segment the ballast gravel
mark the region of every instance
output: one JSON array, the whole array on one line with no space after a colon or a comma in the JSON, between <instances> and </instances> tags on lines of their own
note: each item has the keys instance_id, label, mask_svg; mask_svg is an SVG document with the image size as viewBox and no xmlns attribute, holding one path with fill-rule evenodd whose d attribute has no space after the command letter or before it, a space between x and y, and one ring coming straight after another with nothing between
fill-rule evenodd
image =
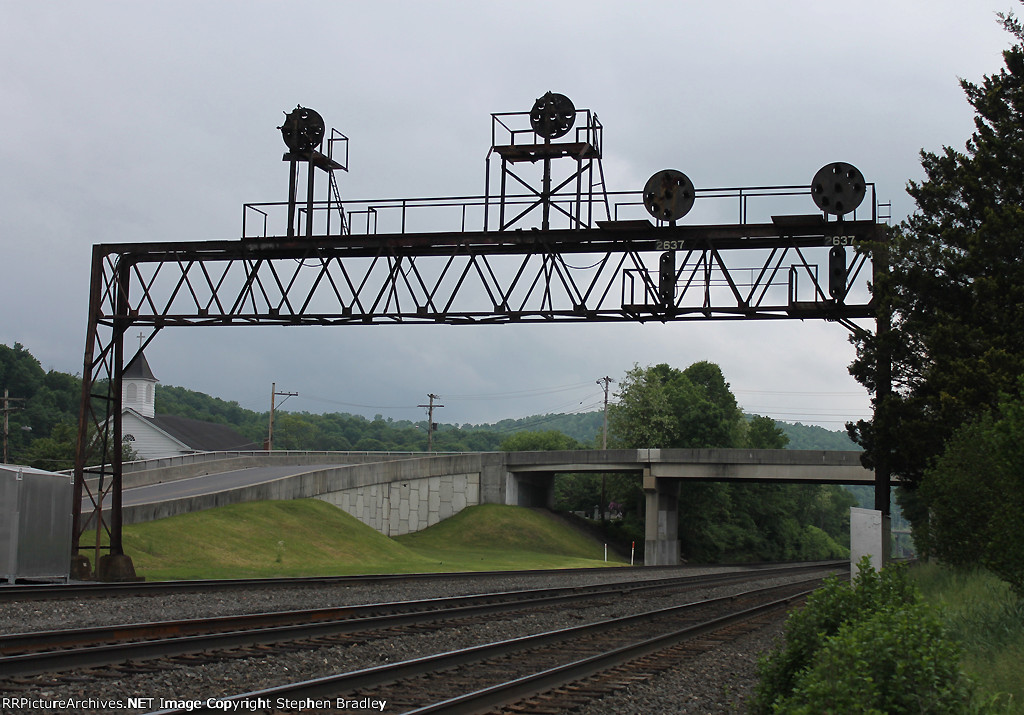
<instances>
[{"instance_id":1,"label":"ballast gravel","mask_svg":"<svg viewBox=\"0 0 1024 715\"><path fill-rule=\"evenodd\" d=\"M24 690L4 689L0 680L0 712L134 713L154 711L167 701L195 701L254 691L293 681L304 680L633 613L743 590L750 586L702 587L683 595L661 592L603 599L581 607L492 616L434 631L379 634L367 640L292 652L269 651L265 654L184 666L148 673L124 673L108 678L84 678L79 682L39 680ZM144 622L406 600L638 579L637 573L610 569L587 573L519 575L468 581L455 578L380 585L351 585L261 590L205 595L196 594L92 599L85 601L43 601L6 603L0 611L0 627L6 633ZM600 713L739 713L756 680L757 657L771 647L781 628L781 615L779 622L754 631L707 654L690 657L675 668L594 701L575 711L589 715ZM149 708L80 707L48 709L2 707L4 697L22 697L50 702L65 700L87 705L110 699L153 698ZM684 568L672 573L661 570L651 574L652 579L733 570ZM763 580L765 586L781 579Z\"/></svg>"}]
</instances>

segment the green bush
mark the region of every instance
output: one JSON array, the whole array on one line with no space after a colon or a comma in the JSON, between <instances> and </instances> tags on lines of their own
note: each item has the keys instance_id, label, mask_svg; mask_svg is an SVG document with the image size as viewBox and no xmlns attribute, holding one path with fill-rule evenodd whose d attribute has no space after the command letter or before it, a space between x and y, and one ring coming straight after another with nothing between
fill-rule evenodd
<instances>
[{"instance_id":1,"label":"green bush","mask_svg":"<svg viewBox=\"0 0 1024 715\"><path fill-rule=\"evenodd\" d=\"M826 532L816 526L808 524L803 527L798 550L797 559L811 561L839 558L849 558L849 549L839 544Z\"/></svg>"},{"instance_id":2,"label":"green bush","mask_svg":"<svg viewBox=\"0 0 1024 715\"><path fill-rule=\"evenodd\" d=\"M890 567L875 573L865 557L851 586L832 576L809 597L805 607L793 613L786 623L785 642L759 664L760 678L751 707L753 713L936 712L964 712L970 700L970 685L959 672L959 656L956 647L946 639L938 622L921 603L920 596L901 568ZM915 692L899 693L913 685Z\"/></svg>"},{"instance_id":3,"label":"green bush","mask_svg":"<svg viewBox=\"0 0 1024 715\"><path fill-rule=\"evenodd\" d=\"M916 713L953 714L971 712L971 685L959 668L960 651L958 646L946 638L941 623L926 605L915 604L892 610L880 610L865 620L845 623L835 635L826 640L811 666L798 673L793 692L775 706L775 712L797 715L818 715L822 713Z\"/></svg>"}]
</instances>

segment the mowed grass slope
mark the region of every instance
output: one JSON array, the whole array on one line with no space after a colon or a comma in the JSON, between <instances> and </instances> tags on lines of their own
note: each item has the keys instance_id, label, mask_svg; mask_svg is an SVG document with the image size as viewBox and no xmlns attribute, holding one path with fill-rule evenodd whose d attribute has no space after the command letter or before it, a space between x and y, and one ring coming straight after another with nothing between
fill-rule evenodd
<instances>
[{"instance_id":1,"label":"mowed grass slope","mask_svg":"<svg viewBox=\"0 0 1024 715\"><path fill-rule=\"evenodd\" d=\"M460 570L478 570L589 567L623 563L610 555L608 564L603 561L603 544L552 518L544 511L490 504L469 508L423 531L396 537L396 542L426 557L437 557L439 565Z\"/></svg>"},{"instance_id":2,"label":"mowed grass slope","mask_svg":"<svg viewBox=\"0 0 1024 715\"><path fill-rule=\"evenodd\" d=\"M124 550L133 560L137 574L151 580L299 576L475 570L526 569L603 566L601 545L539 512L523 508L492 505L471 507L448 520L416 534L390 539L334 506L316 499L239 504L123 527Z\"/></svg>"}]
</instances>

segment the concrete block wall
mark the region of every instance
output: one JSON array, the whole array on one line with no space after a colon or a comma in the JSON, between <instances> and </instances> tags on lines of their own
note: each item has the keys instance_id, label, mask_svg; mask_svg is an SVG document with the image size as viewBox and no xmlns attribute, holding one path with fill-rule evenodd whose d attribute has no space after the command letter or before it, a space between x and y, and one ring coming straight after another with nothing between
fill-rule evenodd
<instances>
[{"instance_id":1,"label":"concrete block wall","mask_svg":"<svg viewBox=\"0 0 1024 715\"><path fill-rule=\"evenodd\" d=\"M415 532L433 525L459 512L468 506L481 504L480 472L471 472L401 480L380 484L372 484L319 495L320 499L335 505L385 535L394 536Z\"/></svg>"}]
</instances>

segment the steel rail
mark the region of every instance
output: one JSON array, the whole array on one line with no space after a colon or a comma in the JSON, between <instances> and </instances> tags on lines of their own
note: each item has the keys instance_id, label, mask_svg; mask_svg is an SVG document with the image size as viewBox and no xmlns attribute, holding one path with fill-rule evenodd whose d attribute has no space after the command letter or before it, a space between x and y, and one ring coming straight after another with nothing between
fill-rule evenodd
<instances>
[{"instance_id":1,"label":"steel rail","mask_svg":"<svg viewBox=\"0 0 1024 715\"><path fill-rule=\"evenodd\" d=\"M492 577L537 577L562 574L602 573L608 567L582 567L565 569L455 572L440 572L393 574L370 574L331 576L233 579L213 579L135 582L87 582L64 584L0 585L0 601L71 599L143 595L148 596L179 593L210 592L277 588L317 587L347 585L367 585L443 579L447 581L455 579L471 581ZM646 572L675 569L680 566L617 566L616 572L629 571ZM744 568L776 568L779 564L743 564ZM812 562L833 566L847 564L846 561Z\"/></svg>"},{"instance_id":2,"label":"steel rail","mask_svg":"<svg viewBox=\"0 0 1024 715\"><path fill-rule=\"evenodd\" d=\"M788 605L809 595L814 589L810 589L730 614L676 630L659 636L546 670L410 711L406 711L403 715L426 715L430 713L445 713L451 715L469 715L524 699L582 679L627 662L676 645L686 640L710 633Z\"/></svg>"},{"instance_id":3,"label":"steel rail","mask_svg":"<svg viewBox=\"0 0 1024 715\"><path fill-rule=\"evenodd\" d=\"M147 715L174 715L187 712L224 712L230 707L243 707L246 701L260 700L266 702L316 700L376 687L454 667L483 661L587 636L611 632L627 632L630 626L764 594L783 588L821 582L820 577L690 603L517 638L510 639L321 678L234 695L211 699L202 705L189 711L171 708L152 712ZM617 652L637 648L635 657L658 648L653 645L664 640L666 648L673 637L680 640L790 603L811 593L814 589L810 588L739 612L690 625L667 634L583 660L594 662L580 668L586 669ZM408 712L477 712L485 704L479 703L467 710L455 710L462 696ZM494 702L507 703L511 697L522 697L517 693L522 677L504 684L516 691ZM531 685L528 694L555 686L545 683ZM531 677L542 679L549 670ZM476 693L485 693L492 688L487 688ZM570 680L583 676L570 675Z\"/></svg>"},{"instance_id":4,"label":"steel rail","mask_svg":"<svg viewBox=\"0 0 1024 715\"><path fill-rule=\"evenodd\" d=\"M285 642L459 618L596 599L612 594L623 594L679 587L693 588L826 569L820 565L750 572L734 572L697 577L683 577L463 596L307 610L241 615L186 621L173 621L15 634L0 637L0 671L9 677L108 665L121 662L171 657L200 652ZM56 651L41 648L65 647Z\"/></svg>"},{"instance_id":5,"label":"steel rail","mask_svg":"<svg viewBox=\"0 0 1024 715\"><path fill-rule=\"evenodd\" d=\"M66 584L44 584L0 586L0 602L22 600L76 599L85 597L148 596L179 593L210 592L278 588L293 588L350 585L356 586L442 579L478 580L489 577L519 577L539 576L563 573L589 573L605 571L605 567L584 567L575 569L413 573L395 574L370 574L299 577L226 579L206 579L135 582L85 582ZM615 569L642 570L680 568L676 566L622 566Z\"/></svg>"}]
</instances>

